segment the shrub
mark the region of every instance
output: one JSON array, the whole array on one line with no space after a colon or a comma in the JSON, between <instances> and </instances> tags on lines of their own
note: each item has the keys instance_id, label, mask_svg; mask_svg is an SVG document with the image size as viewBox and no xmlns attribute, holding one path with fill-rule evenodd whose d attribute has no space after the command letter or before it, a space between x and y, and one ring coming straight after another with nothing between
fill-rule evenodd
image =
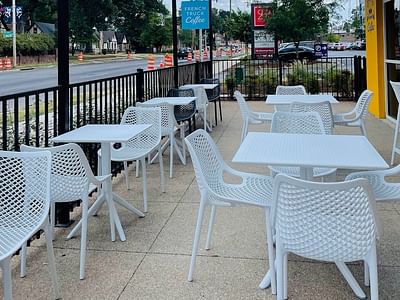
<instances>
[{"instance_id":1,"label":"shrub","mask_svg":"<svg viewBox=\"0 0 400 300\"><path fill-rule=\"evenodd\" d=\"M351 97L353 93L354 87L353 88L354 75L348 70L338 70L334 67L330 68L332 69L328 69L324 75L330 88L335 91L339 94L344 97Z\"/></svg>"},{"instance_id":2,"label":"shrub","mask_svg":"<svg viewBox=\"0 0 400 300\"><path fill-rule=\"evenodd\" d=\"M320 91L320 89L317 74L313 73L314 72L309 72L305 69L303 64L300 62L298 62L293 65L293 72L292 74L288 74L287 77L288 85L297 85L299 84L304 85L308 93L314 94L318 94Z\"/></svg>"},{"instance_id":3,"label":"shrub","mask_svg":"<svg viewBox=\"0 0 400 300\"><path fill-rule=\"evenodd\" d=\"M278 76L279 78L278 70L274 69L266 69L266 72L261 75L257 78L258 85L261 89L260 93L265 94L274 94L278 83Z\"/></svg>"},{"instance_id":4,"label":"shrub","mask_svg":"<svg viewBox=\"0 0 400 300\"><path fill-rule=\"evenodd\" d=\"M24 55L36 55L47 54L54 51L55 43L54 39L52 36L45 34L36 34L25 33L21 34L17 34L16 43L17 41L17 53ZM12 56L12 39L8 38L4 38L0 35L0 56Z\"/></svg>"}]
</instances>

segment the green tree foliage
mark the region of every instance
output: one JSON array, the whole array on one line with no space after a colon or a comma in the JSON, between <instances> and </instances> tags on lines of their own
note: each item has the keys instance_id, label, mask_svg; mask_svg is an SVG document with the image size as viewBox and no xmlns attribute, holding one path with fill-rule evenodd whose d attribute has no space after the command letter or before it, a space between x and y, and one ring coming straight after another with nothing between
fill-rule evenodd
<instances>
[{"instance_id":1,"label":"green tree foliage","mask_svg":"<svg viewBox=\"0 0 400 300\"><path fill-rule=\"evenodd\" d=\"M168 11L162 2L162 0L113 0L114 8L115 6L114 24L118 31L123 32L134 47L141 47L146 46L141 43L141 34L145 29L151 18L155 13L160 13L163 15L167 15Z\"/></svg>"},{"instance_id":2,"label":"green tree foliage","mask_svg":"<svg viewBox=\"0 0 400 300\"><path fill-rule=\"evenodd\" d=\"M303 40L311 40L315 39L322 34L326 33L328 29L330 8L328 4L325 4L324 0L274 0L273 5L273 14L267 21L267 25L266 29L269 33L274 34L277 39L288 41L292 41L297 43Z\"/></svg>"},{"instance_id":3,"label":"green tree foliage","mask_svg":"<svg viewBox=\"0 0 400 300\"><path fill-rule=\"evenodd\" d=\"M328 33L325 37L324 39L328 42L336 43L340 41L340 36L338 34Z\"/></svg>"},{"instance_id":4,"label":"green tree foliage","mask_svg":"<svg viewBox=\"0 0 400 300\"><path fill-rule=\"evenodd\" d=\"M251 42L252 37L252 33L250 29L250 25L251 17L249 13L240 11L236 11L238 12L232 12L231 16L228 22L227 23L230 27L225 29L229 31L229 36L233 38L241 41L247 44Z\"/></svg>"},{"instance_id":5,"label":"green tree foliage","mask_svg":"<svg viewBox=\"0 0 400 300\"><path fill-rule=\"evenodd\" d=\"M140 42L142 45L146 45L150 46L155 47L160 51L163 45L170 45L172 42L172 18L166 18L161 14L156 14L156 13L149 16L147 25L142 32L140 36Z\"/></svg>"}]
</instances>

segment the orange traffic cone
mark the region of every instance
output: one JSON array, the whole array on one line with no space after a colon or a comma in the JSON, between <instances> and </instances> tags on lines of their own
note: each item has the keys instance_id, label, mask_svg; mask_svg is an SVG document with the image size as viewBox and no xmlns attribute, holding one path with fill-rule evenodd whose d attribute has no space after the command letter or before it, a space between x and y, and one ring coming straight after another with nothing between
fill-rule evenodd
<instances>
[{"instance_id":1,"label":"orange traffic cone","mask_svg":"<svg viewBox=\"0 0 400 300\"><path fill-rule=\"evenodd\" d=\"M164 58L165 62L165 67L171 67L173 66L172 57L173 56L170 56L167 52Z\"/></svg>"},{"instance_id":2,"label":"orange traffic cone","mask_svg":"<svg viewBox=\"0 0 400 300\"><path fill-rule=\"evenodd\" d=\"M3 68L3 60L4 59L0 58L0 72L2 72Z\"/></svg>"},{"instance_id":3,"label":"orange traffic cone","mask_svg":"<svg viewBox=\"0 0 400 300\"><path fill-rule=\"evenodd\" d=\"M132 59L132 55L131 51L128 51L127 58L128 59Z\"/></svg>"},{"instance_id":4,"label":"orange traffic cone","mask_svg":"<svg viewBox=\"0 0 400 300\"><path fill-rule=\"evenodd\" d=\"M192 62L192 53L190 52L189 51L187 61L190 62Z\"/></svg>"},{"instance_id":5,"label":"orange traffic cone","mask_svg":"<svg viewBox=\"0 0 400 300\"><path fill-rule=\"evenodd\" d=\"M5 67L7 71L10 71L12 67L11 63L11 59L10 58L6 58L5 61Z\"/></svg>"},{"instance_id":6,"label":"orange traffic cone","mask_svg":"<svg viewBox=\"0 0 400 300\"><path fill-rule=\"evenodd\" d=\"M81 51L78 55L78 61L83 61L83 52Z\"/></svg>"},{"instance_id":7,"label":"orange traffic cone","mask_svg":"<svg viewBox=\"0 0 400 300\"><path fill-rule=\"evenodd\" d=\"M195 53L195 60L196 62L200 62L200 54L199 50L196 50Z\"/></svg>"},{"instance_id":8,"label":"orange traffic cone","mask_svg":"<svg viewBox=\"0 0 400 300\"><path fill-rule=\"evenodd\" d=\"M147 69L150 70L154 70L155 68L154 62L155 63L154 57L151 53L149 56L148 54L147 63Z\"/></svg>"},{"instance_id":9,"label":"orange traffic cone","mask_svg":"<svg viewBox=\"0 0 400 300\"><path fill-rule=\"evenodd\" d=\"M208 60L208 53L206 48L203 53L203 60Z\"/></svg>"}]
</instances>

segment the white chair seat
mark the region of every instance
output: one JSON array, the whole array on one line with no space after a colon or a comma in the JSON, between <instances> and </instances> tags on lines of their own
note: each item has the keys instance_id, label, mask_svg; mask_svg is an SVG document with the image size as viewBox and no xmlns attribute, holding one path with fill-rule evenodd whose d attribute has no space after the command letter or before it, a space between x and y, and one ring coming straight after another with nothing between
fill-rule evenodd
<instances>
[{"instance_id":1,"label":"white chair seat","mask_svg":"<svg viewBox=\"0 0 400 300\"><path fill-rule=\"evenodd\" d=\"M121 148L117 149L113 149L111 152L111 160L114 161L130 161L139 159L147 155L149 151L150 150L146 149L132 148L123 146ZM101 156L101 148L98 152L98 155Z\"/></svg>"}]
</instances>

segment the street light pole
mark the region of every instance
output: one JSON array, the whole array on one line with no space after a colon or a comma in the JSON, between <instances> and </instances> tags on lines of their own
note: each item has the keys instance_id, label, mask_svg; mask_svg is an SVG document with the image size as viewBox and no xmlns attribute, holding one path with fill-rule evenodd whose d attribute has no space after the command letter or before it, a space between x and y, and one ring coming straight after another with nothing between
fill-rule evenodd
<instances>
[{"instance_id":1,"label":"street light pole","mask_svg":"<svg viewBox=\"0 0 400 300\"><path fill-rule=\"evenodd\" d=\"M13 67L16 67L16 5L15 0L12 0L12 23L13 41Z\"/></svg>"}]
</instances>

